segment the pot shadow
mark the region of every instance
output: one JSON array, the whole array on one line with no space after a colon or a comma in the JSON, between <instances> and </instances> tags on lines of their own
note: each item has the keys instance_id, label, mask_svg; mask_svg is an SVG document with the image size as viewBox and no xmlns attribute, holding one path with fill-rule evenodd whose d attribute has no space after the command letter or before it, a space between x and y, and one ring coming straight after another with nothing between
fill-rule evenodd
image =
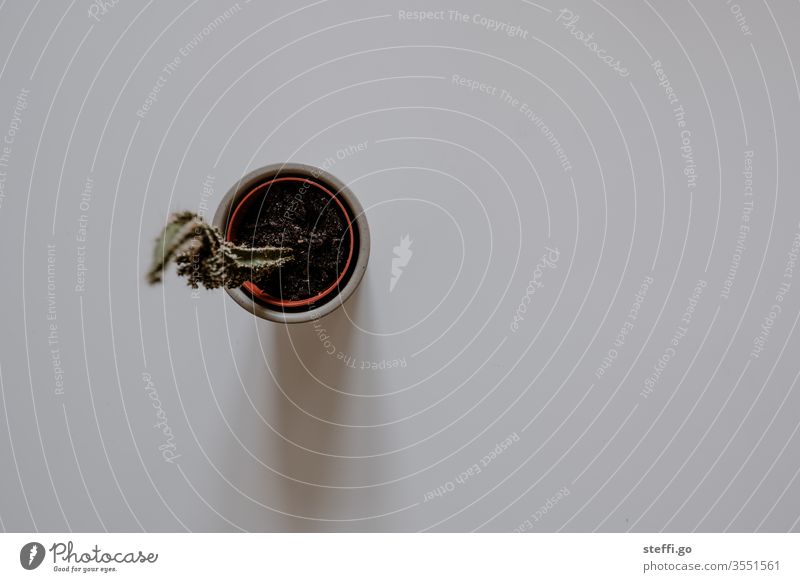
<instances>
[{"instance_id":1,"label":"pot shadow","mask_svg":"<svg viewBox=\"0 0 800 582\"><path fill-rule=\"evenodd\" d=\"M356 329L350 320L363 321L369 306L368 293L363 292L366 286L362 284L342 308L317 321L293 325L263 324L259 329L263 344L273 346L269 359L272 375L266 374L268 410L263 413L279 436L270 431L268 437L277 441L276 447L269 447L273 455L267 462L278 472L291 478L277 476L277 486L270 497L271 505L286 514L278 514L279 531L300 532L328 531L337 529L337 522L314 520L340 517L352 490L316 486L348 483L348 470L354 460L338 458L337 454L350 454L347 449L348 428L331 423L347 424L347 407L353 405L353 397L343 393L351 392L357 370L346 365L338 354L352 354Z\"/></svg>"}]
</instances>

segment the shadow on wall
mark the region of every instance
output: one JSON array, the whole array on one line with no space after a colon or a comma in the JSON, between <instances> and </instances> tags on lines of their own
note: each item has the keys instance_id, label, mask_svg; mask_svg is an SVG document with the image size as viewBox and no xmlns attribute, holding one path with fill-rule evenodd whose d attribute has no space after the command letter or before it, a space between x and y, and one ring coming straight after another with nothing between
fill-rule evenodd
<instances>
[{"instance_id":1,"label":"shadow on wall","mask_svg":"<svg viewBox=\"0 0 800 582\"><path fill-rule=\"evenodd\" d=\"M347 367L330 351L333 344L337 352L352 353L353 338L357 331L349 318L364 322L367 299L363 284L344 306L317 322L296 325L260 324L259 328L262 344L274 346L269 361L272 374L265 373L268 413L277 436L265 426L265 437L278 440L272 456L265 460L273 469L287 477L275 476L278 487L266 493L269 505L288 515L276 514L279 531L332 531L346 528L347 522L322 520L340 520L350 518L347 500L358 493L351 489L338 489L319 485L338 486L351 483L350 469L358 460L341 458L335 455L348 455L346 441L347 431L358 430L346 428L347 407L352 405L354 397L348 395L352 388L350 380L358 371ZM325 345L325 336L329 336L330 345Z\"/></svg>"}]
</instances>

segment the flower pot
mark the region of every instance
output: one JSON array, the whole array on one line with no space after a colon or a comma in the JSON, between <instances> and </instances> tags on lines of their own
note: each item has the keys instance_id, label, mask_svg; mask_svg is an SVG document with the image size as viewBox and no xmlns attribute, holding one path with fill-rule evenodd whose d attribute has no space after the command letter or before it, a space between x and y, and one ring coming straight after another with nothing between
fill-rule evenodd
<instances>
[{"instance_id":1,"label":"flower pot","mask_svg":"<svg viewBox=\"0 0 800 582\"><path fill-rule=\"evenodd\" d=\"M227 240L250 246L277 246L293 248L293 259L261 281L248 281L242 287L226 290L237 303L260 318L283 323L300 323L319 319L341 306L353 293L361 281L369 259L370 245L369 227L361 205L349 189L339 180L322 169L302 164L275 164L258 169L239 180L226 194L216 211L213 222Z\"/></svg>"}]
</instances>

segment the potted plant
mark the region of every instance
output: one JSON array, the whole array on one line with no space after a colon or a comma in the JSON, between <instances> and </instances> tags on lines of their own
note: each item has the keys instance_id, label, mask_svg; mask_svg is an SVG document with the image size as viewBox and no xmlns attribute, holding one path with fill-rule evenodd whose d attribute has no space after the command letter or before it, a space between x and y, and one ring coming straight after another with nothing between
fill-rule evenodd
<instances>
[{"instance_id":1,"label":"potted plant","mask_svg":"<svg viewBox=\"0 0 800 582\"><path fill-rule=\"evenodd\" d=\"M335 310L351 296L361 281L369 259L370 239L368 224L361 205L346 185L322 169L302 164L275 164L258 169L239 180L227 193L221 202L210 225L191 211L173 214L157 240L153 262L147 278L152 283L159 282L170 261L176 261L178 274L184 276L191 287L224 288L239 305L261 318L284 323L295 323L315 320Z\"/></svg>"}]
</instances>

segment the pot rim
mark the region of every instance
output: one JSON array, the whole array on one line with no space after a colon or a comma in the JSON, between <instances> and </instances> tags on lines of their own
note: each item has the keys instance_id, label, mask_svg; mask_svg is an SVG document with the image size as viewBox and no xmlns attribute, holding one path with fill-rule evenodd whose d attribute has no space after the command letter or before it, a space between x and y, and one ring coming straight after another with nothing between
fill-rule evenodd
<instances>
[{"instance_id":1,"label":"pot rim","mask_svg":"<svg viewBox=\"0 0 800 582\"><path fill-rule=\"evenodd\" d=\"M320 183L336 194L346 208L350 210L349 224L358 235L358 244L354 249L350 267L352 271L345 284L322 305L300 312L285 312L279 308L256 301L251 293L241 287L225 290L235 302L252 314L260 318L281 323L302 323L317 320L333 312L351 297L360 284L369 262L370 250L370 232L368 222L362 206L357 198L343 182L323 169L311 165L299 163L279 163L265 166L252 171L235 182L222 199L214 215L213 223L227 238L227 229L233 211L243 197L261 183L287 176L295 177L299 174L313 182Z\"/></svg>"}]
</instances>

